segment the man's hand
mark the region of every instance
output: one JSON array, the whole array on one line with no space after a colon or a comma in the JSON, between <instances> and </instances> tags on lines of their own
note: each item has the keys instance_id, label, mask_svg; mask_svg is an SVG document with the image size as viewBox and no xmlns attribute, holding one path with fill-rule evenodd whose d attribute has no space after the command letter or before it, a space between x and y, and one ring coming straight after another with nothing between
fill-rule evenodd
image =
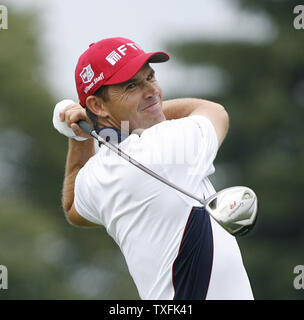
<instances>
[{"instance_id":1,"label":"man's hand","mask_svg":"<svg viewBox=\"0 0 304 320\"><path fill-rule=\"evenodd\" d=\"M56 104L53 115L53 123L55 128L62 134L70 138L72 138L78 141L82 141L91 137L77 125L78 120L84 120L90 123L90 121L87 116L84 108L80 105L71 100L63 100Z\"/></svg>"}]
</instances>

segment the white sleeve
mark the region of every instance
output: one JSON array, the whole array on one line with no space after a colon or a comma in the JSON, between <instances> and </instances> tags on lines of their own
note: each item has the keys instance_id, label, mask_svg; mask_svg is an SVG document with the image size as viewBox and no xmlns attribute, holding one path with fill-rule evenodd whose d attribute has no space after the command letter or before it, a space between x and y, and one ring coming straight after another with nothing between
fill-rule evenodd
<instances>
[{"instance_id":1,"label":"white sleeve","mask_svg":"<svg viewBox=\"0 0 304 320\"><path fill-rule=\"evenodd\" d=\"M210 175L214 173L215 169L213 163L217 153L218 147L218 141L215 129L210 120L205 117L198 115L194 115L189 117L173 120L165 121L153 127L151 136L154 143L151 143L152 147L152 152L156 153L167 175L167 178L180 186L193 191L197 190L199 184Z\"/></svg>"},{"instance_id":2,"label":"white sleeve","mask_svg":"<svg viewBox=\"0 0 304 320\"><path fill-rule=\"evenodd\" d=\"M79 215L91 222L96 224L103 225L96 215L97 210L92 207L93 200L93 196L90 191L88 177L86 174L86 169L84 166L78 173L75 180L74 189L74 202L75 208Z\"/></svg>"}]
</instances>

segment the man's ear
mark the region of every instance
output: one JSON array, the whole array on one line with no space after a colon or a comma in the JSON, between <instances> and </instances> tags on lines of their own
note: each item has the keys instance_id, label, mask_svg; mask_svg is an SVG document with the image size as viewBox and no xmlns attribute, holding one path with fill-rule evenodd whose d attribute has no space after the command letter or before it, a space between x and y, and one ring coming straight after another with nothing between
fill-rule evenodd
<instances>
[{"instance_id":1,"label":"man's ear","mask_svg":"<svg viewBox=\"0 0 304 320\"><path fill-rule=\"evenodd\" d=\"M94 114L103 118L109 117L107 116L109 115L108 113L105 109L104 107L102 98L92 95L91 95L86 98L86 105L90 111L94 113Z\"/></svg>"}]
</instances>

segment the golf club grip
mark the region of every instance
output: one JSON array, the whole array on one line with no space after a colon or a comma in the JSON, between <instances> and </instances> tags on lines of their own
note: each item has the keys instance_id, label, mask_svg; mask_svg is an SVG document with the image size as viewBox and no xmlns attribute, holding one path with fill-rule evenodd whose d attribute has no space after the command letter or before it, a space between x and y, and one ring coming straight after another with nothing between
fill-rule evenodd
<instances>
[{"instance_id":1,"label":"golf club grip","mask_svg":"<svg viewBox=\"0 0 304 320\"><path fill-rule=\"evenodd\" d=\"M93 129L87 122L83 120L79 120L77 123L81 129L85 131L87 133L91 135L91 133L93 130Z\"/></svg>"}]
</instances>

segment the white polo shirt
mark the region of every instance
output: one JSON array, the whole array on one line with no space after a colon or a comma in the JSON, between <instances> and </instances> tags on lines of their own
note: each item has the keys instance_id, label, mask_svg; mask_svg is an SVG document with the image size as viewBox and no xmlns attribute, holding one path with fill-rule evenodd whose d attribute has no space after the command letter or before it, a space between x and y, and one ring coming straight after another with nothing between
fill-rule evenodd
<instances>
[{"instance_id":1,"label":"white polo shirt","mask_svg":"<svg viewBox=\"0 0 304 320\"><path fill-rule=\"evenodd\" d=\"M102 225L119 246L126 260L127 266L142 299L253 299L251 288L242 260L241 254L236 239L215 222L205 211L199 202L188 197L154 178L120 157L103 145L96 155L92 157L78 173L75 183L75 208L80 215L91 222ZM203 116L196 115L180 119L164 121L144 131L141 135L131 134L119 144L119 148L136 160L173 183L198 196L207 198L216 192L207 177L215 172L213 164L218 148L216 132L211 122Z\"/></svg>"}]
</instances>

